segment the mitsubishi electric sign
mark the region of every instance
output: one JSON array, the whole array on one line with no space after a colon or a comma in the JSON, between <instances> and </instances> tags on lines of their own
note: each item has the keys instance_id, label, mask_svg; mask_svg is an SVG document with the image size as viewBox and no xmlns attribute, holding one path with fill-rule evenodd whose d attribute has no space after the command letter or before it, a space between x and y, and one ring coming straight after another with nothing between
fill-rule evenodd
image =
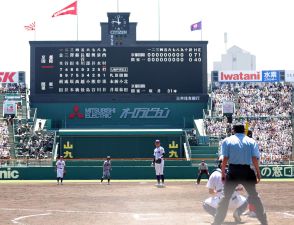
<instances>
[{"instance_id":1,"label":"mitsubishi electric sign","mask_svg":"<svg viewBox=\"0 0 294 225\"><path fill-rule=\"evenodd\" d=\"M170 113L170 109L169 108L147 107L139 107L131 108L127 107L127 108L118 109L114 107L100 108L86 108L83 110L79 105L75 105L72 110L69 114L69 119L111 119L114 117L118 117L121 119L166 119L168 118Z\"/></svg>"}]
</instances>

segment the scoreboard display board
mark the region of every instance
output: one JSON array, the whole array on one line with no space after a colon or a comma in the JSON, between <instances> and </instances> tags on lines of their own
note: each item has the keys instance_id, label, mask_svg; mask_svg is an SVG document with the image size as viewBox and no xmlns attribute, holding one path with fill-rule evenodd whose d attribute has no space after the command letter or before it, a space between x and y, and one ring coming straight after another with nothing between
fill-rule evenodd
<instances>
[{"instance_id":1,"label":"scoreboard display board","mask_svg":"<svg viewBox=\"0 0 294 225\"><path fill-rule=\"evenodd\" d=\"M69 101L67 102L96 100L103 101L151 101L198 102L207 95L206 64L206 44L192 44L167 43L160 45L160 41L155 44L146 46L142 45L122 47L116 47L102 46L96 43L76 42L73 44L56 42L55 46L48 45L40 43L33 45L31 57L33 68L31 76L31 95L35 100L39 98L42 102L48 99L58 102Z\"/></svg>"}]
</instances>

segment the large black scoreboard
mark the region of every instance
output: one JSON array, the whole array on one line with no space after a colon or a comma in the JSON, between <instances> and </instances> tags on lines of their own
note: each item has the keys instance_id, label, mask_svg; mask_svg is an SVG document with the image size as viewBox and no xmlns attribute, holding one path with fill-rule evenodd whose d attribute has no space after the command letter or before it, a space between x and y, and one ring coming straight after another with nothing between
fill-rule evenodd
<instances>
[{"instance_id":1,"label":"large black scoreboard","mask_svg":"<svg viewBox=\"0 0 294 225\"><path fill-rule=\"evenodd\" d=\"M31 41L31 97L34 102L79 102L90 101L109 102L113 101L122 102L139 102L143 101L154 102L200 102L207 98L207 42L201 41L135 41L135 25L130 22L130 27L115 27L116 32L112 32L110 24L120 22L125 15L126 19L129 14L119 16L110 14L109 24L101 24L102 28L102 41ZM127 29L127 32L122 32L122 29Z\"/></svg>"}]
</instances>

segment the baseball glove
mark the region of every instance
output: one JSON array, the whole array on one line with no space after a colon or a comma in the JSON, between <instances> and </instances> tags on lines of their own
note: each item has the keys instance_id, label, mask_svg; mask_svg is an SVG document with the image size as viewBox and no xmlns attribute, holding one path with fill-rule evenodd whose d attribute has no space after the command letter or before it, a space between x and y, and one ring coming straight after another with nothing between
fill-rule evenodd
<instances>
[{"instance_id":1,"label":"baseball glove","mask_svg":"<svg viewBox=\"0 0 294 225\"><path fill-rule=\"evenodd\" d=\"M155 163L159 164L163 161L161 160L163 159L159 158L155 160Z\"/></svg>"}]
</instances>

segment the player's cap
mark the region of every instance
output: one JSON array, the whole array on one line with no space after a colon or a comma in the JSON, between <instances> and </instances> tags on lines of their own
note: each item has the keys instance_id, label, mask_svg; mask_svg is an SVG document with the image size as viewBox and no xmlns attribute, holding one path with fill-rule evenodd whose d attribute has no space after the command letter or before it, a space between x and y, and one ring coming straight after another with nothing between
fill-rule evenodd
<instances>
[{"instance_id":1,"label":"player's cap","mask_svg":"<svg viewBox=\"0 0 294 225\"><path fill-rule=\"evenodd\" d=\"M156 142L154 143L160 143L160 140L158 139L154 141Z\"/></svg>"},{"instance_id":2,"label":"player's cap","mask_svg":"<svg viewBox=\"0 0 294 225\"><path fill-rule=\"evenodd\" d=\"M110 159L112 157L108 156L107 155L107 159Z\"/></svg>"}]
</instances>

